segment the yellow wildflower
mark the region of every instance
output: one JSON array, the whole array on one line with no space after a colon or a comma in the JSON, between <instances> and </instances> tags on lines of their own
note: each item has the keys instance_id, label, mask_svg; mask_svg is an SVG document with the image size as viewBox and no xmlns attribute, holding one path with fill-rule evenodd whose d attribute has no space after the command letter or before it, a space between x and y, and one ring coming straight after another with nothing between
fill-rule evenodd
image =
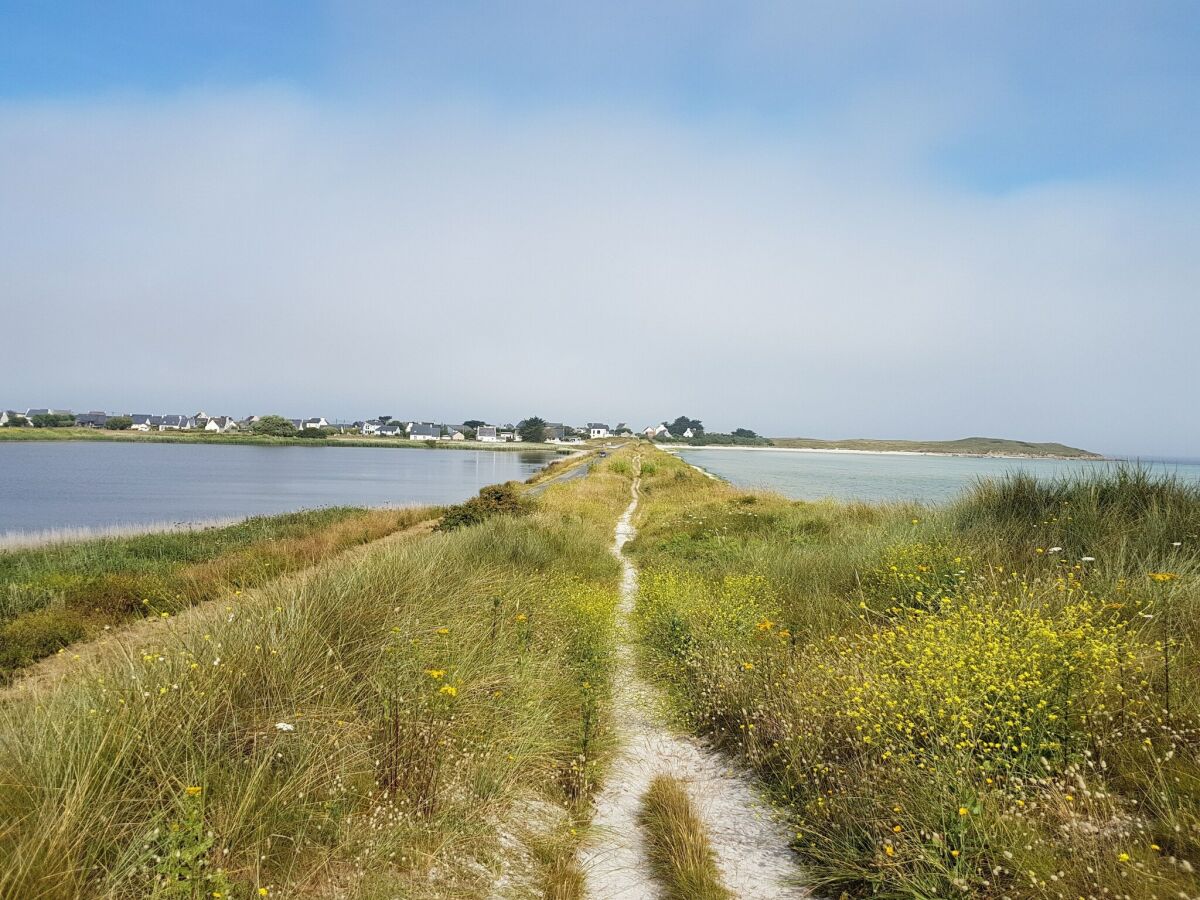
<instances>
[{"instance_id":1,"label":"yellow wildflower","mask_svg":"<svg viewBox=\"0 0 1200 900\"><path fill-rule=\"evenodd\" d=\"M437 630L437 634L442 635L447 635L450 633L450 629L447 627L442 627Z\"/></svg>"},{"instance_id":2,"label":"yellow wildflower","mask_svg":"<svg viewBox=\"0 0 1200 900\"><path fill-rule=\"evenodd\" d=\"M440 687L439 693L454 697L457 695L457 687L447 684Z\"/></svg>"},{"instance_id":3,"label":"yellow wildflower","mask_svg":"<svg viewBox=\"0 0 1200 900\"><path fill-rule=\"evenodd\" d=\"M1178 577L1176 573L1166 572L1152 572L1147 574L1149 578L1156 582L1168 582Z\"/></svg>"},{"instance_id":4,"label":"yellow wildflower","mask_svg":"<svg viewBox=\"0 0 1200 900\"><path fill-rule=\"evenodd\" d=\"M969 812L968 808L964 807L960 807L958 811L960 816L967 816Z\"/></svg>"},{"instance_id":5,"label":"yellow wildflower","mask_svg":"<svg viewBox=\"0 0 1200 900\"><path fill-rule=\"evenodd\" d=\"M753 663L748 661L743 661L741 664L743 670L747 671L751 671L755 668Z\"/></svg>"},{"instance_id":6,"label":"yellow wildflower","mask_svg":"<svg viewBox=\"0 0 1200 900\"><path fill-rule=\"evenodd\" d=\"M203 788L200 786L188 786L185 790L186 795L193 797L198 796L202 793Z\"/></svg>"},{"instance_id":7,"label":"yellow wildflower","mask_svg":"<svg viewBox=\"0 0 1200 900\"><path fill-rule=\"evenodd\" d=\"M445 670L437 669L426 669L425 673L433 679L436 680L440 680L445 674Z\"/></svg>"}]
</instances>

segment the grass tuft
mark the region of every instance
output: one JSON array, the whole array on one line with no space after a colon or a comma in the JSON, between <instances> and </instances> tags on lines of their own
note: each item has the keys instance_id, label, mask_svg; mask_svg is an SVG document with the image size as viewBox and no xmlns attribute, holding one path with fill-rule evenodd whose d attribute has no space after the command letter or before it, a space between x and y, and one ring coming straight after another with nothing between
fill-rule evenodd
<instances>
[{"instance_id":1,"label":"grass tuft","mask_svg":"<svg viewBox=\"0 0 1200 900\"><path fill-rule=\"evenodd\" d=\"M682 783L671 776L659 775L652 782L643 799L640 820L645 832L649 860L666 900L727 900L733 896L721 881L719 869L702 820L697 813Z\"/></svg>"}]
</instances>

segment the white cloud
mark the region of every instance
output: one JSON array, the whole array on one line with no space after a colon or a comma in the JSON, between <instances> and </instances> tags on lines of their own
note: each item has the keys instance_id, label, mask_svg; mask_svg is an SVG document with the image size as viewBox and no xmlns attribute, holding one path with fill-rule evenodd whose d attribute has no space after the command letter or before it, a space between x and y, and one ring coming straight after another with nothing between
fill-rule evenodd
<instances>
[{"instance_id":1,"label":"white cloud","mask_svg":"<svg viewBox=\"0 0 1200 900\"><path fill-rule=\"evenodd\" d=\"M1200 454L1200 426L1185 415L1198 379L1192 348L1200 317L1188 293L1200 273L1187 236L1196 232L1194 183L1056 183L1000 197L932 182L912 157L892 152L891 139L920 143L910 124L874 108L869 121L849 113L835 131L801 140L663 124L663 120L596 109L517 116L465 105L335 107L284 90L264 89L148 100L132 98L0 106L0 293L6 342L0 403L365 415L512 418L535 412L554 418L647 421L686 412L719 427L832 436L952 437L979 433L1074 442L1102 450Z\"/></svg>"}]
</instances>

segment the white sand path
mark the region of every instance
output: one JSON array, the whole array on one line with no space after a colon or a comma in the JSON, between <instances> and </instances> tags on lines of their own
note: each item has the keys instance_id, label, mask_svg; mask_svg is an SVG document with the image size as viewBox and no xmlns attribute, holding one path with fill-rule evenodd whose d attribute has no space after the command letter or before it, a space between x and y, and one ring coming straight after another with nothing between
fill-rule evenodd
<instances>
[{"instance_id":1,"label":"white sand path","mask_svg":"<svg viewBox=\"0 0 1200 900\"><path fill-rule=\"evenodd\" d=\"M658 691L639 677L636 670L630 623L637 588L637 572L621 551L636 532L631 520L637 507L639 480L634 478L631 503L618 522L613 550L623 568L618 627L617 671L614 680L614 725L621 749L608 774L605 787L597 798L592 832L580 851L587 882L587 896L596 900L642 900L661 896L649 867L638 815L643 797L655 775L669 774L682 780L705 824L726 886L742 900L808 898L812 895L797 884L799 876L788 847L788 832L757 793L752 778L720 754L688 736L675 734L666 727Z\"/></svg>"}]
</instances>

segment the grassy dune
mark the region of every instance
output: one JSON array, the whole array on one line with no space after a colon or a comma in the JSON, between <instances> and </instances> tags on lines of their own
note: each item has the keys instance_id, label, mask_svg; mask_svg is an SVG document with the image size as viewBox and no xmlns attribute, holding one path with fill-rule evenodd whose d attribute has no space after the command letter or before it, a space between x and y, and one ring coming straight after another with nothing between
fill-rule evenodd
<instances>
[{"instance_id":1,"label":"grassy dune","mask_svg":"<svg viewBox=\"0 0 1200 900\"><path fill-rule=\"evenodd\" d=\"M167 617L195 604L266 583L285 574L310 566L352 546L367 543L434 516L435 512L427 508L365 510L345 507L314 510L276 516L254 517L232 525L189 531L177 531L53 544L35 548L0 552L0 679L23 666L112 627L146 616Z\"/></svg>"},{"instance_id":2,"label":"grassy dune","mask_svg":"<svg viewBox=\"0 0 1200 900\"><path fill-rule=\"evenodd\" d=\"M323 564L303 580L282 581L132 629L72 664L58 683L19 683L0 698L0 897L490 897L496 895L577 897L582 878L574 867L575 841L602 751L618 567L608 552L614 522L628 500L629 477L607 467L568 485L552 485L527 515L501 515L449 532L402 537Z\"/></svg>"},{"instance_id":3,"label":"grassy dune","mask_svg":"<svg viewBox=\"0 0 1200 900\"><path fill-rule=\"evenodd\" d=\"M655 475L644 480L639 539L631 546L642 570L638 615L649 664L668 684L682 719L743 757L766 781L795 819L795 849L812 883L832 895L904 897L1182 897L1200 894L1193 866L1200 863L1200 661L1195 626L1200 603L1200 490L1133 470L1050 485L1020 476L985 485L948 508L797 503L716 483L676 460L657 456Z\"/></svg>"}]
</instances>

